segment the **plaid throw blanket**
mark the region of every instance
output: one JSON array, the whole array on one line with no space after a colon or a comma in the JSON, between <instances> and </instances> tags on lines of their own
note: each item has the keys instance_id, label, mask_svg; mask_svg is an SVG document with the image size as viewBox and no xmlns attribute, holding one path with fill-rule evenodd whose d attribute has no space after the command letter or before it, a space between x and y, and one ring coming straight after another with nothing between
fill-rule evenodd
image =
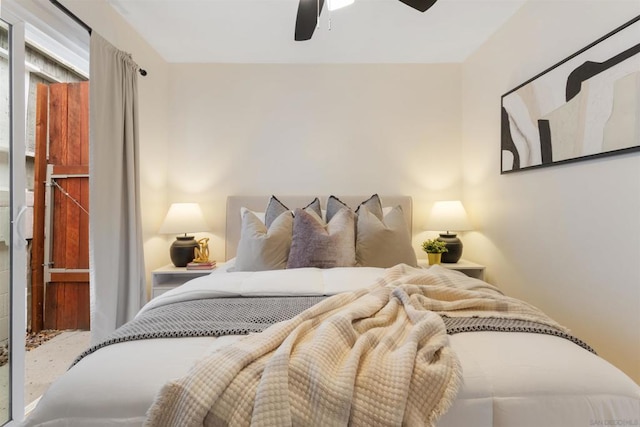
<instances>
[{"instance_id":1,"label":"plaid throw blanket","mask_svg":"<svg viewBox=\"0 0 640 427\"><path fill-rule=\"evenodd\" d=\"M384 278L368 289L333 296L306 310L291 320L276 324L261 333L244 338L207 356L196 364L185 377L166 384L149 410L146 426L247 425L424 425L431 426L449 407L455 398L462 377L458 359L449 346L444 322L437 312L451 317L470 316L520 319L562 328L534 307L503 295L489 284L437 267L422 271L401 265L388 270Z\"/></svg>"}]
</instances>

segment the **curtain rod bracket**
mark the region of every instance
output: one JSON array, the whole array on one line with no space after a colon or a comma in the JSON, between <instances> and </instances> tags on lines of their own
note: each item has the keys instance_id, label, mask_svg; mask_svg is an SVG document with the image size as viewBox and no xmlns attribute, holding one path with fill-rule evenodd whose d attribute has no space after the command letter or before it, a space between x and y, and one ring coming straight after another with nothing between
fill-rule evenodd
<instances>
[{"instance_id":1,"label":"curtain rod bracket","mask_svg":"<svg viewBox=\"0 0 640 427\"><path fill-rule=\"evenodd\" d=\"M82 27L91 35L92 31L92 28L72 12L57 0L49 0L51 4L52 4L62 12ZM146 70L139 68L138 70L141 76L145 76L148 74Z\"/></svg>"}]
</instances>

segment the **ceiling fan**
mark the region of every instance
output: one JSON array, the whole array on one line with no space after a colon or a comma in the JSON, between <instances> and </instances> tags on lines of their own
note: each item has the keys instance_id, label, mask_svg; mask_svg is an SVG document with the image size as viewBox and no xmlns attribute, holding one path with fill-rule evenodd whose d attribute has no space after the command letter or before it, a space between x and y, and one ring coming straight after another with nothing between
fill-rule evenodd
<instances>
[{"instance_id":1,"label":"ceiling fan","mask_svg":"<svg viewBox=\"0 0 640 427\"><path fill-rule=\"evenodd\" d=\"M317 25L317 20L323 8L325 1L323 0L299 0L299 5L297 15L295 31L295 41L303 41L311 39L312 36ZM437 0L398 0L403 3L421 12L424 12L436 3ZM330 5L331 7L331 0L329 0Z\"/></svg>"}]
</instances>

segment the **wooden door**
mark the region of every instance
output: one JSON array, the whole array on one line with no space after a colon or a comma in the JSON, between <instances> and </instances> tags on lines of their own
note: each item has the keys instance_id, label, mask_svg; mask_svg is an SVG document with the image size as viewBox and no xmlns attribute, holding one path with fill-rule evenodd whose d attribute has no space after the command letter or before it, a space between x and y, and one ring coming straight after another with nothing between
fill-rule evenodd
<instances>
[{"instance_id":1,"label":"wooden door","mask_svg":"<svg viewBox=\"0 0 640 427\"><path fill-rule=\"evenodd\" d=\"M36 287L40 285L34 281L32 287L32 330L38 330L36 310L41 310L44 301L44 314L42 324L45 329L89 329L89 254L88 243L89 203L89 119L88 114L89 82L52 84L48 88L44 84L38 87L38 99L48 97L48 126L42 126L42 132L48 128L48 154L38 142L46 137L37 134L34 204L34 264L38 264L38 258L42 256L43 269L42 274L43 292L36 292ZM44 236L41 246L35 241L41 228Z\"/></svg>"}]
</instances>

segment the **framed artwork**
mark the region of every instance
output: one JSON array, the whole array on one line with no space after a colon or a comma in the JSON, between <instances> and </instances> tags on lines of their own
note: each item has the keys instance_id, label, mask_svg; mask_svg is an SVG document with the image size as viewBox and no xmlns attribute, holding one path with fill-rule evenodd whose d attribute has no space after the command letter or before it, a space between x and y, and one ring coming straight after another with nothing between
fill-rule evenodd
<instances>
[{"instance_id":1,"label":"framed artwork","mask_svg":"<svg viewBox=\"0 0 640 427\"><path fill-rule=\"evenodd\" d=\"M501 174L506 173L640 150L640 15L574 54L503 95L501 102Z\"/></svg>"}]
</instances>

